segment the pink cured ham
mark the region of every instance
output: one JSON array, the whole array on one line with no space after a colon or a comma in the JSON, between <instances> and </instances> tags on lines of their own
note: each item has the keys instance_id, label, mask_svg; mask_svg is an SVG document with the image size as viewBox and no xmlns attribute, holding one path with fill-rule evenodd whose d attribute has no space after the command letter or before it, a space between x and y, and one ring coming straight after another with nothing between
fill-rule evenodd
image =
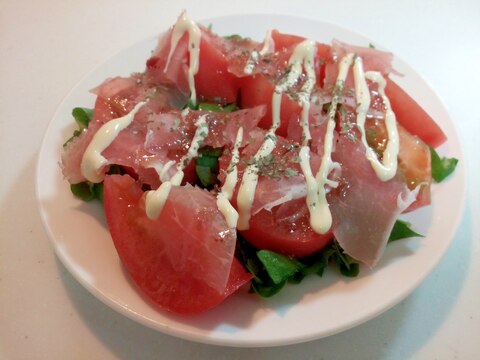
<instances>
[{"instance_id":1,"label":"pink cured ham","mask_svg":"<svg viewBox=\"0 0 480 360\"><path fill-rule=\"evenodd\" d=\"M238 129L242 127L245 134L250 133L256 126L265 113L265 106L258 106L250 109L244 109L231 112L214 112L189 110L188 112L183 112L178 110L151 115L147 124L148 135L144 146L152 153L156 153L164 151L164 150L186 152L188 148L196 130L195 122L202 116L206 116L206 120L208 125L208 134L201 145L218 148L228 144L233 144L236 138ZM248 136L244 136L242 143L243 147L248 141Z\"/></svg>"},{"instance_id":2,"label":"pink cured ham","mask_svg":"<svg viewBox=\"0 0 480 360\"><path fill-rule=\"evenodd\" d=\"M225 48L229 50L226 55L230 62L228 69L228 71L236 76L241 78L258 75L263 75L277 79L281 77L284 73L286 65L293 52L294 46L288 48L276 49L272 51L268 51L262 55L258 55L258 57L255 61L251 57L252 52L262 50L264 43L255 42L249 39L232 39L225 43ZM246 73L245 69L248 63L252 61L251 73Z\"/></svg>"},{"instance_id":3,"label":"pink cured ham","mask_svg":"<svg viewBox=\"0 0 480 360\"><path fill-rule=\"evenodd\" d=\"M194 77L195 85L198 101L225 104L236 102L240 85L238 81L238 77L228 70L232 54L239 54L239 50L235 47L236 42L219 36L203 26L197 24L201 32L200 40L199 65L198 71ZM172 53L170 60L167 65L168 57L170 53L173 29L169 29L161 38L155 50L146 63L146 77L155 84L167 84L175 87L183 94L189 96L190 92L188 80L189 55L188 48L188 32L184 33Z\"/></svg>"},{"instance_id":4,"label":"pink cured ham","mask_svg":"<svg viewBox=\"0 0 480 360\"><path fill-rule=\"evenodd\" d=\"M117 77L108 79L98 86L90 91L98 96L95 104L94 119L102 122L125 115L130 112L137 103L148 99L150 111L157 112L173 109L181 108L186 104L188 97L176 91L175 87L164 84L152 82L144 73L138 73L128 77Z\"/></svg>"},{"instance_id":5,"label":"pink cured ham","mask_svg":"<svg viewBox=\"0 0 480 360\"><path fill-rule=\"evenodd\" d=\"M271 211L273 208L297 199L305 198L306 194L306 188L305 179L299 164L299 152L300 148L298 143L281 137L277 137L277 145L269 156L263 159L258 166L259 177L251 210L252 217L253 216L263 210ZM253 157L260 147L266 134L265 130L257 128L249 133L248 144L240 152L240 160L238 166L238 180L236 190L232 202L236 203L237 192L241 182L245 168L253 161ZM223 184L226 174L226 170L230 161L230 153L219 158L221 171L218 177ZM310 164L315 173L320 166L321 158L315 153L311 153ZM302 206L306 207L305 201ZM296 212L301 210L295 209Z\"/></svg>"},{"instance_id":6,"label":"pink cured ham","mask_svg":"<svg viewBox=\"0 0 480 360\"><path fill-rule=\"evenodd\" d=\"M149 101L136 115L132 124L118 135L112 143L102 154L108 161L109 165L114 164L123 166L131 169L141 182L155 189L160 183L154 165L162 166L170 160L178 161L187 152L196 130L195 123L199 117L205 115L209 126L209 134L202 145L216 147L221 147L227 144L232 144L235 140L238 129L241 125L247 134L254 128L265 112L265 108L261 106L255 108L236 111L229 113L197 111L189 111L185 117L180 110L156 114L151 112ZM102 124L99 120L91 122L87 130L83 131L81 135L68 144L62 157L62 169L65 177L72 183L78 183L86 180L82 174L80 167L84 152L91 140Z\"/></svg>"},{"instance_id":7,"label":"pink cured ham","mask_svg":"<svg viewBox=\"0 0 480 360\"><path fill-rule=\"evenodd\" d=\"M142 164L152 156L144 149L143 144L146 134L146 126L145 121L149 109L145 106L139 110L130 126L119 134L109 147L108 146L102 154L107 160L109 165L115 164L132 169L138 177L142 183L148 184L154 187L159 186L158 176L153 169L144 168ZM78 183L86 180L81 171L81 162L86 149L96 133L103 124L100 120L92 120L87 128L77 137L68 143L62 155L62 172L66 179L71 183ZM105 168L101 171L105 172L108 168Z\"/></svg>"},{"instance_id":8,"label":"pink cured ham","mask_svg":"<svg viewBox=\"0 0 480 360\"><path fill-rule=\"evenodd\" d=\"M134 74L130 77L117 77L108 79L91 91L97 95L94 110L94 116L87 130L67 144L62 155L62 170L65 177L70 183L78 183L86 180L79 170L84 151L97 131L105 122L125 115L130 112L138 102L148 99L148 104L136 115L134 123L127 132L122 132L119 137L106 151L107 157L112 156L110 163L132 167L140 177L142 181L153 186L158 186L158 177L153 169L145 169L140 165L150 156L141 147L145 134L145 127L147 116L150 113L176 108L181 104L185 104L188 98L180 96L174 89L153 84L147 80L144 74Z\"/></svg>"},{"instance_id":9,"label":"pink cured ham","mask_svg":"<svg viewBox=\"0 0 480 360\"><path fill-rule=\"evenodd\" d=\"M386 182L379 180L364 154L365 149L360 141L350 139L346 136L339 136L332 158L342 165L340 186L331 192L328 198L334 221L333 232L340 245L347 254L370 267L375 266L383 253L393 226L398 216L405 209L398 207L398 196L407 196L408 192L405 184L398 176Z\"/></svg>"},{"instance_id":10,"label":"pink cured ham","mask_svg":"<svg viewBox=\"0 0 480 360\"><path fill-rule=\"evenodd\" d=\"M349 53L354 53L362 57L364 71L378 71L384 75L384 76L392 72L392 66L393 54L391 53L382 51L372 48L353 46L333 39L332 44L333 62L326 63L325 86L327 88L334 86L338 73L338 64L343 57ZM350 73L346 81L346 88L353 87L353 77Z\"/></svg>"},{"instance_id":11,"label":"pink cured ham","mask_svg":"<svg viewBox=\"0 0 480 360\"><path fill-rule=\"evenodd\" d=\"M196 131L195 122L202 116L206 116L206 120L208 125L208 135L202 142L202 146L209 146L215 148L226 146L232 147L235 142L238 130L241 126L245 134L249 134L256 126L265 113L265 106L258 106L258 107L230 112L222 112L188 111L186 114L179 111L175 111L153 115L148 122L148 129L144 145L146 150L153 155L148 161L148 166L154 166L161 167L171 160L180 161L182 157L187 152ZM176 170L173 166L168 172L169 176L173 176ZM248 141L248 137L244 136L241 146L245 146Z\"/></svg>"},{"instance_id":12,"label":"pink cured ham","mask_svg":"<svg viewBox=\"0 0 480 360\"><path fill-rule=\"evenodd\" d=\"M187 36L183 36L180 40L175 50L172 54L168 68L168 71L164 71L167 64L167 60L171 45L170 44L172 33L172 28L160 37L158 44L151 57L147 60L145 73L148 80L153 83L167 85L174 87L181 93L187 97L189 96L188 75L188 65L187 61L188 55L188 40Z\"/></svg>"}]
</instances>

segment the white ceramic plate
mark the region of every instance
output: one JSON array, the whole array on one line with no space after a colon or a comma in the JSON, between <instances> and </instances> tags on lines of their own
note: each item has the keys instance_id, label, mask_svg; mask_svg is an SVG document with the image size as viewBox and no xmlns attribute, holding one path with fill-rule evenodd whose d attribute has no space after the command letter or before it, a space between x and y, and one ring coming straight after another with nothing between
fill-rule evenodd
<instances>
[{"instance_id":1,"label":"white ceramic plate","mask_svg":"<svg viewBox=\"0 0 480 360\"><path fill-rule=\"evenodd\" d=\"M122 267L109 235L100 204L80 202L71 195L68 184L63 179L58 165L63 143L72 132L73 122L70 113L72 108L78 106L92 107L95 99L88 91L108 77L120 75L126 76L135 71L143 71L145 62L156 43L156 37L142 41L118 54L94 70L70 92L58 109L47 131L39 157L37 173L37 193L42 218L58 257L78 281L96 297L119 312L147 326L172 335L200 342L233 346L272 346L296 343L332 335L371 319L396 304L414 290L440 260L453 238L463 210L464 196L464 169L461 161L456 173L444 183L433 186L433 205L415 212L408 217L416 229L427 237L400 241L389 245L385 255L378 267L373 271L362 269L360 277L353 279L342 278L331 271L323 278L311 276L298 286L289 286L277 296L270 299L261 299L245 291L235 294L219 307L201 315L185 318L160 312L149 305L135 289ZM214 31L224 35L238 33L261 41L269 28L278 28L284 32L297 34L317 40L328 42L333 38L360 45L368 45L371 40L338 26L318 21L278 15L239 15L206 20L203 24L212 24ZM463 159L458 137L447 111L430 87L406 64L396 58L394 67L407 76L397 80L438 122L449 137L448 143L440 148L441 153Z\"/></svg>"}]
</instances>

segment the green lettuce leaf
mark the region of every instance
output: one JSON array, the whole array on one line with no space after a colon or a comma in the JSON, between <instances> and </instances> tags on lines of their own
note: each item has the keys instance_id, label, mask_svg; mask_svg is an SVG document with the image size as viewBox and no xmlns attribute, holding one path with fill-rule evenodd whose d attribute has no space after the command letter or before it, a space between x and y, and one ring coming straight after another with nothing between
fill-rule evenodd
<instances>
[{"instance_id":1,"label":"green lettuce leaf","mask_svg":"<svg viewBox=\"0 0 480 360\"><path fill-rule=\"evenodd\" d=\"M430 147L431 158L432 176L434 180L438 183L442 181L452 173L455 169L459 159L453 158L445 158L447 157L440 158L440 157L433 147Z\"/></svg>"},{"instance_id":2,"label":"green lettuce leaf","mask_svg":"<svg viewBox=\"0 0 480 360\"><path fill-rule=\"evenodd\" d=\"M405 221L399 220L398 219L395 223L390 235L389 238L388 242L390 242L402 239L413 237L422 237L424 236L420 234L411 229L411 224Z\"/></svg>"}]
</instances>

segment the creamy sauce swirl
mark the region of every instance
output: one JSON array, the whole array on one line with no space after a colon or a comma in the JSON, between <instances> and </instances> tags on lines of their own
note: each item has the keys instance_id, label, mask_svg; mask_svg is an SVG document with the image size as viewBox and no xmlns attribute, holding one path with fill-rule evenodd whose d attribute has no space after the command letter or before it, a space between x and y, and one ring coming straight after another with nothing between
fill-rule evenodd
<instances>
[{"instance_id":1,"label":"creamy sauce swirl","mask_svg":"<svg viewBox=\"0 0 480 360\"><path fill-rule=\"evenodd\" d=\"M203 141L208 135L209 131L208 124L206 121L206 114L200 117L195 124L196 128L195 134L188 151L180 160L176 165L176 173L168 180L166 180L166 172L162 171L159 175L163 182L158 189L146 192L146 200L145 204L147 217L154 219L158 218L164 206L172 187L181 185L184 175L183 171L194 158L198 157L198 151ZM174 164L169 161L165 167L168 170Z\"/></svg>"},{"instance_id":2,"label":"creamy sauce swirl","mask_svg":"<svg viewBox=\"0 0 480 360\"><path fill-rule=\"evenodd\" d=\"M268 30L263 43L262 49L258 50L253 50L250 55L244 68L243 72L248 75L252 74L254 69L258 62L261 57L269 53L273 52L275 48L275 44L272 35L272 30Z\"/></svg>"},{"instance_id":3,"label":"creamy sauce swirl","mask_svg":"<svg viewBox=\"0 0 480 360\"><path fill-rule=\"evenodd\" d=\"M81 165L81 173L87 180L93 183L100 183L104 179L104 174L100 173L100 169L108 163L108 160L100 154L115 140L121 131L128 127L133 121L135 116L138 111L146 102L138 102L131 112L119 118L113 119L107 122L100 127L95 134L86 149L82 158Z\"/></svg>"},{"instance_id":4,"label":"creamy sauce swirl","mask_svg":"<svg viewBox=\"0 0 480 360\"><path fill-rule=\"evenodd\" d=\"M365 154L378 178L383 181L387 181L391 179L395 176L397 169L397 160L399 149L399 137L396 122L396 118L391 108L389 100L385 94L385 90L386 82L381 73L374 71L370 71L366 73L363 70L363 62L361 57L355 56L354 58L353 69L357 107L356 111L357 113L356 123L360 133L362 142L366 150ZM371 100L368 86L366 80L368 79L378 84L378 90L385 108L385 124L387 129L388 137L387 145L382 155L382 161L379 160L377 154L368 144L366 139L365 124L367 112L370 106Z\"/></svg>"},{"instance_id":5,"label":"creamy sauce swirl","mask_svg":"<svg viewBox=\"0 0 480 360\"><path fill-rule=\"evenodd\" d=\"M237 132L236 139L232 152L232 156L227 171L227 175L224 184L221 189L221 190L217 195L217 207L224 216L229 228L236 228L239 216L237 211L230 202L236 185L238 180L237 178L238 174L237 166L239 159L239 149L242 143L243 137L243 128L240 127Z\"/></svg>"},{"instance_id":6,"label":"creamy sauce swirl","mask_svg":"<svg viewBox=\"0 0 480 360\"><path fill-rule=\"evenodd\" d=\"M194 76L198 73L199 65L200 42L201 36L201 31L197 24L184 13L179 18L172 31L170 49L164 71L167 72L171 58L180 40L186 31L188 34L188 40L189 62L188 79L189 87L191 94L190 99L193 104L197 102Z\"/></svg>"},{"instance_id":7,"label":"creamy sauce swirl","mask_svg":"<svg viewBox=\"0 0 480 360\"><path fill-rule=\"evenodd\" d=\"M252 164L248 165L244 172L237 197L237 201L239 217L237 227L240 230L245 230L249 228L249 220L251 216L251 210L255 195L256 188L258 183L259 171L258 165L261 159L266 157L274 150L277 139L275 135L275 132L279 124L274 124L267 133L261 146L253 158Z\"/></svg>"}]
</instances>

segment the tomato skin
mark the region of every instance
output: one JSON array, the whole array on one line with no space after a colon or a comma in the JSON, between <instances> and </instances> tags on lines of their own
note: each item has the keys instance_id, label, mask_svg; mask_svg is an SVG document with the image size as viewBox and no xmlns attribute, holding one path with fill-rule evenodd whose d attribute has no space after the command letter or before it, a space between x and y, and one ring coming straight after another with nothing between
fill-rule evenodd
<instances>
[{"instance_id":1,"label":"tomato skin","mask_svg":"<svg viewBox=\"0 0 480 360\"><path fill-rule=\"evenodd\" d=\"M209 253L202 250L201 242L203 233L202 226L192 228L193 233L197 232L193 242L185 242L182 236L182 229L175 229L174 223L168 215L169 210L166 206L176 206L168 200L160 217L156 221L148 219L145 213L143 195L140 185L127 175L111 175L105 177L104 186L104 202L107 221L113 241L122 262L136 285L153 303L165 310L181 314L191 314L205 311L219 304L251 278L250 274L246 273L241 264L234 257L231 265L228 280L224 290L220 293L203 281L204 275L198 272ZM172 250L175 261L172 261ZM201 237L195 240L199 233ZM191 258L190 253L196 254ZM177 191L186 191L181 188ZM197 189L193 191L203 191Z\"/></svg>"},{"instance_id":2,"label":"tomato skin","mask_svg":"<svg viewBox=\"0 0 480 360\"><path fill-rule=\"evenodd\" d=\"M272 98L275 86L274 82L264 75L260 74L258 74L242 79L240 91L241 108L248 108L260 105L266 105L266 114L259 123L258 126L264 129L269 129L272 125ZM276 132L280 136L286 136L290 119L294 116L299 117L301 113L301 106L286 95L282 95L280 115L280 126Z\"/></svg>"},{"instance_id":3,"label":"tomato skin","mask_svg":"<svg viewBox=\"0 0 480 360\"><path fill-rule=\"evenodd\" d=\"M264 209L250 218L249 229L240 232L243 237L251 244L260 249L264 249L273 251L296 258L302 258L313 254L321 250L332 241L333 237L331 232L323 235L313 232L309 225L309 214L305 204L305 198L288 202L286 206L292 206L300 210L301 215L293 222L287 221L279 221L278 216L281 207L274 208L270 211Z\"/></svg>"},{"instance_id":4,"label":"tomato skin","mask_svg":"<svg viewBox=\"0 0 480 360\"><path fill-rule=\"evenodd\" d=\"M259 124L260 128L269 129L272 124L272 99L276 83L271 74L269 75L259 73L246 77L240 80L240 103L241 107L251 107L263 104L267 106L267 110L266 114ZM275 44L275 50L282 61L278 61L278 65L277 72L284 71L288 61L296 45L305 40L305 38L295 35L283 34L275 30L272 33L272 38ZM300 104L293 100L287 95L283 94L281 98L280 121L280 126L276 132L280 136L287 136L288 124L292 118L298 118L301 116L302 108ZM315 55L315 68L317 85L322 86L325 75L325 64L331 55L331 47L325 44L317 43L317 51Z\"/></svg>"},{"instance_id":5,"label":"tomato skin","mask_svg":"<svg viewBox=\"0 0 480 360\"><path fill-rule=\"evenodd\" d=\"M223 105L236 102L238 93L239 85L237 77L228 71L229 62L226 56L227 50L224 43L224 39L214 34L205 28L201 27L200 49L199 56L198 71L194 77L197 101L218 103ZM190 91L188 79L189 54L188 49L188 35L186 32L179 41L168 64L168 72L164 71L167 64L167 60L170 49L170 40L173 33L170 31L160 42L151 58L146 63L146 68L147 78L153 83L174 85L181 93L189 95Z\"/></svg>"},{"instance_id":6,"label":"tomato skin","mask_svg":"<svg viewBox=\"0 0 480 360\"><path fill-rule=\"evenodd\" d=\"M317 50L315 57L315 64L317 75L317 83L321 88L323 85L325 76L326 64L331 58L332 54L331 46L327 44L320 43L316 42ZM303 37L295 35L281 33L277 30L272 30L272 38L275 44L275 51L288 51L294 49L292 47L307 39Z\"/></svg>"},{"instance_id":7,"label":"tomato skin","mask_svg":"<svg viewBox=\"0 0 480 360\"><path fill-rule=\"evenodd\" d=\"M275 29L275 30L272 31L271 35L272 39L274 42L276 51L279 51L283 49L286 49L291 46L298 44L303 41L305 40L305 38L297 35L286 34L282 33Z\"/></svg>"},{"instance_id":8,"label":"tomato skin","mask_svg":"<svg viewBox=\"0 0 480 360\"><path fill-rule=\"evenodd\" d=\"M399 123L412 134L417 136L430 146L437 147L445 142L447 138L444 132L417 102L413 99L399 86L392 80L387 78L387 85L385 90L386 94L390 101L393 110Z\"/></svg>"},{"instance_id":9,"label":"tomato skin","mask_svg":"<svg viewBox=\"0 0 480 360\"><path fill-rule=\"evenodd\" d=\"M203 30L200 44L199 65L199 69L195 77L195 85L198 97L200 101L218 103L223 105L231 103L236 103L240 86L238 78L228 71L229 62L221 49L220 42L224 40L212 34L207 30Z\"/></svg>"}]
</instances>

